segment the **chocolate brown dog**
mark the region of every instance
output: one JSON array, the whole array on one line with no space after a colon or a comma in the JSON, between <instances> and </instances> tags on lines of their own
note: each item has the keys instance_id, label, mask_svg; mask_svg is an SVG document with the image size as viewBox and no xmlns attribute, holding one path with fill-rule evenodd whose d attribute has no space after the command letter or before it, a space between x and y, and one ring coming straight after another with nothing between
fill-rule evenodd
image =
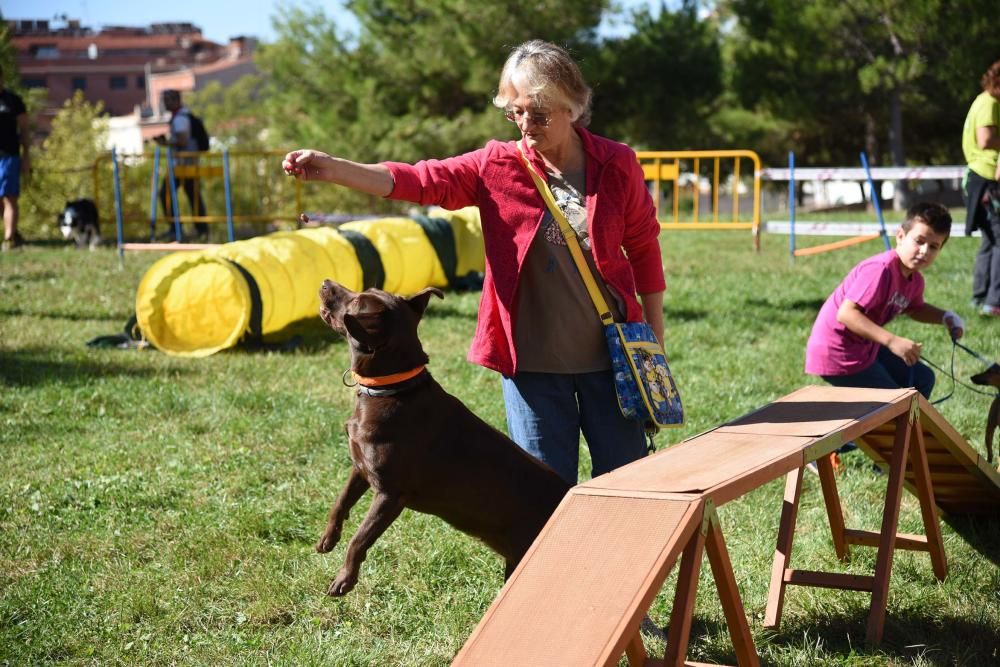
<instances>
[{"instance_id":1,"label":"chocolate brown dog","mask_svg":"<svg viewBox=\"0 0 1000 667\"><path fill-rule=\"evenodd\" d=\"M1000 365L994 363L983 372L970 377L975 384L996 387L998 391L997 395L993 400L988 414L985 438L985 443L987 451L987 461L993 463L993 443L994 435L1000 423Z\"/></svg>"},{"instance_id":2,"label":"chocolate brown dog","mask_svg":"<svg viewBox=\"0 0 1000 667\"><path fill-rule=\"evenodd\" d=\"M328 595L343 596L357 584L359 569L369 548L405 508L436 515L458 529L480 539L506 559L506 572L509 576L570 487L557 474L472 413L459 400L445 392L424 367L428 359L417 336L417 326L432 294L444 298L440 290L431 287L407 299L374 288L357 294L327 279L320 290L321 318L349 341L353 374L358 384L354 413L345 424L353 464L346 485L331 510L327 527L315 548L322 553L331 551L338 542L350 509L370 486L374 492L373 503L348 546L344 565L328 589Z\"/></svg>"}]
</instances>

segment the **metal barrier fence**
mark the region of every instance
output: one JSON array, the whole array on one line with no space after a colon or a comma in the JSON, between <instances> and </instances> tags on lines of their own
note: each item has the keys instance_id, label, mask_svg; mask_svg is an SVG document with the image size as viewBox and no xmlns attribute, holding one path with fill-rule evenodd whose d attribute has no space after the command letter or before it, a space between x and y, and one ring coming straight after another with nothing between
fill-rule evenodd
<instances>
[{"instance_id":1,"label":"metal barrier fence","mask_svg":"<svg viewBox=\"0 0 1000 667\"><path fill-rule=\"evenodd\" d=\"M875 182L902 181L952 181L958 186L967 171L966 165L900 166L868 167L867 155L863 151L860 155L861 167L795 167L794 153L789 153L789 164L787 168L764 168L759 175L764 182L788 182L788 220L770 220L765 222L765 227L772 231L789 234L789 246L792 257L815 254L848 246L881 237L887 250L891 247L881 208L879 191ZM797 220L796 205L796 183L807 182L818 184L851 181L867 184L868 188L860 187L861 202L869 201L875 210L878 222L840 220L815 222ZM850 237L840 241L804 248L797 248L797 238L800 234ZM962 234L962 229L954 229L952 236Z\"/></svg>"},{"instance_id":2,"label":"metal barrier fence","mask_svg":"<svg viewBox=\"0 0 1000 667\"><path fill-rule=\"evenodd\" d=\"M242 151L176 152L157 147L155 151L141 154L121 154L114 151L100 156L92 167L94 200L99 208L113 204L118 228L118 245L138 250L143 244L124 244L126 225L134 232L140 224L150 240L155 240L158 225L177 241L182 240L181 225L193 223L226 223L228 240L234 240L234 224L297 220L302 208L302 186L298 180L286 178L278 166L284 153L279 151ZM202 211L196 204L200 199L204 204Z\"/></svg>"},{"instance_id":3,"label":"metal barrier fence","mask_svg":"<svg viewBox=\"0 0 1000 667\"><path fill-rule=\"evenodd\" d=\"M761 162L759 156L751 150L639 151L637 155L647 181L651 183L652 194L661 226L664 230L731 229L751 229L754 247L759 248L760 212L760 184ZM749 201L749 211L741 214L741 194ZM744 159L750 163L751 169L748 174L743 168ZM707 186L708 193L702 193L703 185Z\"/></svg>"}]
</instances>

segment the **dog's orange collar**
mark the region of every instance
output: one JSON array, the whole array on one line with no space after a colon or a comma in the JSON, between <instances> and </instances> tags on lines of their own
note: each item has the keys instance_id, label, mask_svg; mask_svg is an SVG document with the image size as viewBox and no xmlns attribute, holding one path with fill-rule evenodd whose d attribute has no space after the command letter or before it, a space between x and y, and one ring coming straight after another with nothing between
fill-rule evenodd
<instances>
[{"instance_id":1,"label":"dog's orange collar","mask_svg":"<svg viewBox=\"0 0 1000 667\"><path fill-rule=\"evenodd\" d=\"M383 387L389 385L400 383L415 377L425 370L425 366L422 365L408 371L384 376L370 377L361 376L352 371L351 373L357 384L366 387Z\"/></svg>"}]
</instances>

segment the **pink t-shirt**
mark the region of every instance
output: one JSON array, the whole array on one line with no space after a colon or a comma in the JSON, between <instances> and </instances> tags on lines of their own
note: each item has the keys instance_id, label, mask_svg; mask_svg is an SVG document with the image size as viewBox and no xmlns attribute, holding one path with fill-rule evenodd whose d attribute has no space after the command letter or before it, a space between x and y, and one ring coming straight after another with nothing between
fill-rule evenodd
<instances>
[{"instance_id":1,"label":"pink t-shirt","mask_svg":"<svg viewBox=\"0 0 1000 667\"><path fill-rule=\"evenodd\" d=\"M924 279L919 272L913 272L908 279L903 276L896 250L890 250L864 260L855 266L824 303L816 319L806 347L805 370L808 374L836 376L857 373L867 368L875 361L879 348L879 344L867 340L851 332L837 320L838 309L846 299L856 303L870 320L882 327L900 314L923 306Z\"/></svg>"}]
</instances>

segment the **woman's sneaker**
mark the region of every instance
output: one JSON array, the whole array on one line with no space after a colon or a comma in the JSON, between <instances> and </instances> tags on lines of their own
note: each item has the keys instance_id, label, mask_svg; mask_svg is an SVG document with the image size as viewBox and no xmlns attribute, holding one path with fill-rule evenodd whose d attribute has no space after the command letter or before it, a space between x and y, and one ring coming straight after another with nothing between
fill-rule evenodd
<instances>
[{"instance_id":1,"label":"woman's sneaker","mask_svg":"<svg viewBox=\"0 0 1000 667\"><path fill-rule=\"evenodd\" d=\"M1000 317L1000 306L994 306L987 304L983 304L980 311L982 315L994 317Z\"/></svg>"}]
</instances>

